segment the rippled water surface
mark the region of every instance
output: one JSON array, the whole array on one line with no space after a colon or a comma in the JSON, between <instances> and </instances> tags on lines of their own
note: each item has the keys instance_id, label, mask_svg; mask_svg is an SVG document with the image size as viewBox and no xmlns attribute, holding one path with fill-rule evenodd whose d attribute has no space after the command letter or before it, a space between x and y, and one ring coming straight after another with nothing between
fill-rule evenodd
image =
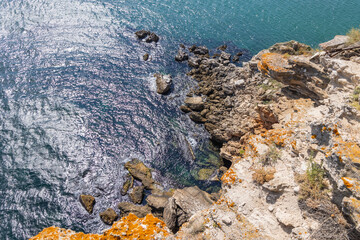
<instances>
[{"instance_id":1,"label":"rippled water surface","mask_svg":"<svg viewBox=\"0 0 360 240\"><path fill-rule=\"evenodd\" d=\"M178 187L198 184L204 189L215 185L210 182L199 182L194 179L198 168L213 165L218 157L207 141L207 134L202 127L194 124L178 110L187 90L196 83L186 77L187 65L176 63L173 58L179 43L192 44L204 44L212 48L227 42L230 51L247 50L242 60L248 59L250 55L279 41L295 39L315 46L337 34L344 34L349 28L358 26L360 22L360 2L355 0L346 1L306 0L287 1L283 0L237 1L233 0L185 0L181 1L135 0L102 1L58 0L1 0L0 6L0 239L25 239L39 232L42 228L54 225L86 232L99 232L107 227L99 220L98 213L109 207L116 207L116 202L129 200L119 194L126 173L123 168L123 163L134 157L139 158L153 168L156 179L165 183L165 187ZM173 74L174 87L169 95L164 96L156 95L153 75L157 72ZM158 44L147 44L136 40L133 32L144 28L155 32L162 38ZM77 199L82 192L96 196L97 203L92 215L87 214ZM193 147L200 162L193 162L186 140ZM144 62L141 57L146 53L150 53L150 61Z\"/></svg>"}]
</instances>

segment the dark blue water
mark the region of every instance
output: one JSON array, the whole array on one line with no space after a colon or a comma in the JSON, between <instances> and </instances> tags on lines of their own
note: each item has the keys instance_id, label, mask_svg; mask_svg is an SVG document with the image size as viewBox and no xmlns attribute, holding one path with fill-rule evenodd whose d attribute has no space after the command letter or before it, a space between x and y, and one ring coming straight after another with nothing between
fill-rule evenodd
<instances>
[{"instance_id":1,"label":"dark blue water","mask_svg":"<svg viewBox=\"0 0 360 240\"><path fill-rule=\"evenodd\" d=\"M300 1L264 0L260 1L202 0L167 1L145 0L92 1L66 0L1 0L0 5L0 221L0 239L25 239L36 234L43 228L53 225L86 232L99 232L107 227L99 220L98 213L109 207L115 207L117 202L129 200L119 194L126 173L123 168L123 163L134 157L139 158L154 169L155 178L164 183L166 188L199 184L205 189L214 185L210 181L196 182L196 174L200 167L214 167L217 157L207 140L207 134L202 127L194 124L178 110L187 90L196 84L185 75L187 67L172 60L179 44L205 44L212 48L227 42L232 52L242 49L248 50L242 60L246 60L250 55L279 41L295 39L315 46L337 34L344 34L350 27L357 27L360 22L360 2L355 0L349 1L304 0ZM153 75L157 72L173 74L174 87L168 96L156 95ZM134 31L145 28L156 32L162 38L158 44L148 44L135 40ZM97 201L93 215L87 214L77 200L80 193L93 194ZM190 142L200 162L193 162L185 141ZM146 53L150 53L150 61L144 62L141 57Z\"/></svg>"}]
</instances>

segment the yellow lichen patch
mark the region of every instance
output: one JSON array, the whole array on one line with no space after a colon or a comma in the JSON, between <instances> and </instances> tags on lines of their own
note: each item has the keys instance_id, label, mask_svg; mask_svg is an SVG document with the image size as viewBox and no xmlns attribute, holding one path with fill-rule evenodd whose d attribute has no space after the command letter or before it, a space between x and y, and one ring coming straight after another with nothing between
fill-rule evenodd
<instances>
[{"instance_id":1,"label":"yellow lichen patch","mask_svg":"<svg viewBox=\"0 0 360 240\"><path fill-rule=\"evenodd\" d=\"M337 137L338 145L337 151L338 155L342 155L342 157L345 157L354 163L360 163L360 148L357 143L353 142L348 142L344 141Z\"/></svg>"},{"instance_id":2,"label":"yellow lichen patch","mask_svg":"<svg viewBox=\"0 0 360 240\"><path fill-rule=\"evenodd\" d=\"M269 74L271 72L269 71L280 72L285 72L289 71L283 67L288 65L288 62L286 58L284 55L275 53L266 53L261 56L261 60L259 61L257 66L258 66L259 71L260 71L265 74Z\"/></svg>"},{"instance_id":3,"label":"yellow lichen patch","mask_svg":"<svg viewBox=\"0 0 360 240\"><path fill-rule=\"evenodd\" d=\"M169 235L169 232L165 225L165 223L157 218L150 214L143 218L139 218L131 213L126 217L124 217L120 220L114 223L112 227L104 232L102 235L96 234L91 234L77 233L73 231L59 228L57 227L50 227L45 229L36 236L29 240L78 240L107 240L130 239L145 240L150 239L154 239L155 237L164 238Z\"/></svg>"}]
</instances>

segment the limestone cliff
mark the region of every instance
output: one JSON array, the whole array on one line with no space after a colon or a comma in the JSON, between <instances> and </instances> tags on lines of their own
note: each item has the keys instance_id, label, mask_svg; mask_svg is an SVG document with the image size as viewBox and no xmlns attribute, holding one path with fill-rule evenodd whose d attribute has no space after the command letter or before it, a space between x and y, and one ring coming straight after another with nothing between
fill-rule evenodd
<instances>
[{"instance_id":1,"label":"limestone cliff","mask_svg":"<svg viewBox=\"0 0 360 240\"><path fill-rule=\"evenodd\" d=\"M117 222L102 235L86 235L98 239L155 239L155 234L162 234L159 238L199 239L360 239L360 130L360 106L359 102L360 86L360 55L357 51L342 53L338 42L323 44L325 50L316 52L306 45L293 41L280 43L262 51L240 68L229 62L230 56L223 52L216 58L210 58L207 51L196 51L196 47L192 47L188 62L192 69L188 74L199 81L199 88L192 91L184 109L195 122L203 123L211 135L212 140L222 144L221 156L231 162L231 166L221 178L222 184L221 198L214 199L197 189L176 190L172 196L165 199L161 207L164 219L176 234L170 234L161 221L149 215L143 221L132 215ZM73 232L51 227L32 239L59 239L60 234L67 234L65 239L81 239ZM142 231L141 235L132 235L131 231L138 233L138 228ZM199 200L201 206L192 204L195 200ZM334 57L333 52L339 53Z\"/></svg>"}]
</instances>

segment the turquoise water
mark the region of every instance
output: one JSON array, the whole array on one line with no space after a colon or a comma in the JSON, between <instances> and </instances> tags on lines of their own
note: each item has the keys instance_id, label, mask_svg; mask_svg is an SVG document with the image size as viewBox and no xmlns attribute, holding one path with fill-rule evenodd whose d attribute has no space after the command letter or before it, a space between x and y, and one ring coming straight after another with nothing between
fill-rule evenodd
<instances>
[{"instance_id":1,"label":"turquoise water","mask_svg":"<svg viewBox=\"0 0 360 240\"><path fill-rule=\"evenodd\" d=\"M228 44L230 52L245 51L242 61L248 60L252 54L277 42L294 39L315 46L360 24L360 1L283 1L277 0L251 1L207 0L162 1L148 0L139 1L19 0L2 0L0 4L0 216L2 220L0 226L1 239L25 239L37 233L43 228L53 225L86 232L100 232L107 227L99 220L98 213L109 207L115 207L117 202L129 199L120 195L120 189L126 173L123 168L123 163L134 157L138 157L154 169L155 178L164 183L167 188L198 184L204 189L215 185L209 181L196 181L196 169L210 165L206 160L213 161L216 156L207 140L208 136L202 127L191 122L178 109L187 91L195 82L186 76L187 66L173 61L179 43L208 45L212 49L224 43ZM154 80L152 75L157 72L173 74L174 87L168 96L159 96L154 91ZM145 44L135 39L134 32L144 28L155 32L162 38L158 44ZM87 214L77 200L81 193L93 194L97 201L93 215ZM186 141L190 142L198 157L205 161L200 163L192 160ZM150 53L150 62L141 61L145 53Z\"/></svg>"}]
</instances>

